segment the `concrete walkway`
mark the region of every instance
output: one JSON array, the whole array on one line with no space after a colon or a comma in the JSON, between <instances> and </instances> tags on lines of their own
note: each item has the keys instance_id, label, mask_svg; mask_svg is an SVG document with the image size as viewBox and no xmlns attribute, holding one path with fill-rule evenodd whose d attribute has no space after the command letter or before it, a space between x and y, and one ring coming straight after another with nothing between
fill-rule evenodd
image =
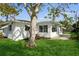
<instances>
[{"instance_id":1,"label":"concrete walkway","mask_svg":"<svg viewBox=\"0 0 79 59\"><path fill-rule=\"evenodd\" d=\"M56 40L56 39L59 40L69 40L70 36L70 34L65 34L61 35L57 37L53 38Z\"/></svg>"},{"instance_id":2,"label":"concrete walkway","mask_svg":"<svg viewBox=\"0 0 79 59\"><path fill-rule=\"evenodd\" d=\"M68 40L70 38L70 34L62 34L64 35L60 35L59 39Z\"/></svg>"}]
</instances>

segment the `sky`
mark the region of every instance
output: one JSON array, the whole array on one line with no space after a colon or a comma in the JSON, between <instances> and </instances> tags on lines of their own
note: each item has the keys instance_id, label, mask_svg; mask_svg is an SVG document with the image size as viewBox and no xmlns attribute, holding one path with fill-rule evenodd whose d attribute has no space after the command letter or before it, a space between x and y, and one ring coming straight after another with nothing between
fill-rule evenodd
<instances>
[{"instance_id":1,"label":"sky","mask_svg":"<svg viewBox=\"0 0 79 59\"><path fill-rule=\"evenodd\" d=\"M48 8L47 10L48 5L43 7L42 8L41 10L38 14L38 20L41 21L46 19L44 18L48 13ZM15 18L25 20L30 20L30 18L26 10L23 8L23 11Z\"/></svg>"},{"instance_id":2,"label":"sky","mask_svg":"<svg viewBox=\"0 0 79 59\"><path fill-rule=\"evenodd\" d=\"M38 21L48 21L52 19L46 19L43 17L47 16L48 12L48 5L46 5L42 7L40 12L38 14ZM16 15L16 19L21 20L30 20L30 18L26 10L22 7L22 12L20 12L20 13L17 17ZM70 5L70 9L73 10L79 10L79 5ZM74 16L74 13L66 12L69 16ZM56 19L58 20L62 20L63 18L63 16L61 16ZM0 16L0 19L4 19L4 18ZM58 5L54 3L53 6L54 6ZM78 13L79 15L79 12Z\"/></svg>"}]
</instances>

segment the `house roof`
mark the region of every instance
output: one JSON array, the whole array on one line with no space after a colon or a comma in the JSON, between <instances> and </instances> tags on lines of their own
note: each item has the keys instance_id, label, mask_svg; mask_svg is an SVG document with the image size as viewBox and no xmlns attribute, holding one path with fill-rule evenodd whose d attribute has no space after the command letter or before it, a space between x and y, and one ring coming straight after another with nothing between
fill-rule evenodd
<instances>
[{"instance_id":1,"label":"house roof","mask_svg":"<svg viewBox=\"0 0 79 59\"><path fill-rule=\"evenodd\" d=\"M9 24L9 22L2 22L1 20L0 25L0 29L5 26Z\"/></svg>"},{"instance_id":2,"label":"house roof","mask_svg":"<svg viewBox=\"0 0 79 59\"><path fill-rule=\"evenodd\" d=\"M39 22L38 23L38 24L43 23L48 23L46 24L51 23L53 25L58 25L56 26L60 25L60 23L56 21L55 22L51 21L41 21Z\"/></svg>"},{"instance_id":3,"label":"house roof","mask_svg":"<svg viewBox=\"0 0 79 59\"><path fill-rule=\"evenodd\" d=\"M25 22L29 22L31 21L23 20L19 20L17 21Z\"/></svg>"},{"instance_id":4,"label":"house roof","mask_svg":"<svg viewBox=\"0 0 79 59\"><path fill-rule=\"evenodd\" d=\"M30 26L30 21L24 20L16 20L14 21L2 22L0 22L0 29L4 28L13 23L22 23L29 24ZM37 24L44 23L48 23L46 24L50 23L52 24L54 23L51 21L39 21L41 22L37 22ZM59 25L59 22L55 22L54 24L57 25Z\"/></svg>"},{"instance_id":5,"label":"house roof","mask_svg":"<svg viewBox=\"0 0 79 59\"><path fill-rule=\"evenodd\" d=\"M14 20L16 21L12 21L12 23L21 23L30 24L30 21L22 20Z\"/></svg>"},{"instance_id":6,"label":"house roof","mask_svg":"<svg viewBox=\"0 0 79 59\"><path fill-rule=\"evenodd\" d=\"M2 21L0 23L0 29L4 28L13 23L21 23L30 24L30 21L24 20L17 20L13 21L6 21L8 22Z\"/></svg>"}]
</instances>

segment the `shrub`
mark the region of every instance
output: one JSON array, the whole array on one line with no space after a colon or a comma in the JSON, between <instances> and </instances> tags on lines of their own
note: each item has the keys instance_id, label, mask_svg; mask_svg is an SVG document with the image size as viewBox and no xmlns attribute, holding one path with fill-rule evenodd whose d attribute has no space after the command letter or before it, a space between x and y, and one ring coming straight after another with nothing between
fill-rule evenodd
<instances>
[{"instance_id":1,"label":"shrub","mask_svg":"<svg viewBox=\"0 0 79 59\"><path fill-rule=\"evenodd\" d=\"M0 38L3 38L3 34L4 33L0 32Z\"/></svg>"},{"instance_id":2,"label":"shrub","mask_svg":"<svg viewBox=\"0 0 79 59\"><path fill-rule=\"evenodd\" d=\"M79 40L79 21L74 24L73 25L73 30L71 32L71 39L75 39Z\"/></svg>"},{"instance_id":3,"label":"shrub","mask_svg":"<svg viewBox=\"0 0 79 59\"><path fill-rule=\"evenodd\" d=\"M75 33L75 32L71 34L71 39L74 39L79 40L79 33Z\"/></svg>"}]
</instances>

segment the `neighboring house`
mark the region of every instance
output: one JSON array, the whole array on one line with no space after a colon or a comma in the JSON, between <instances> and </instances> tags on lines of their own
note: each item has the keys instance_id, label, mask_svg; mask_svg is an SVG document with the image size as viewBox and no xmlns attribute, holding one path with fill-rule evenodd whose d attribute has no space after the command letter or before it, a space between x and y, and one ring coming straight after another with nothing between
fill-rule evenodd
<instances>
[{"instance_id":1,"label":"neighboring house","mask_svg":"<svg viewBox=\"0 0 79 59\"><path fill-rule=\"evenodd\" d=\"M30 36L29 31L30 25L30 21L22 21L21 20L17 21L9 22L11 23L7 25L2 27L3 28L3 32L4 36L14 40L20 40L26 38ZM40 36L40 37L53 38L58 37L58 36L63 34L61 28L58 26L57 25L54 29L52 26L52 22L50 21L44 21L42 22L38 22L37 25L36 34Z\"/></svg>"}]
</instances>

